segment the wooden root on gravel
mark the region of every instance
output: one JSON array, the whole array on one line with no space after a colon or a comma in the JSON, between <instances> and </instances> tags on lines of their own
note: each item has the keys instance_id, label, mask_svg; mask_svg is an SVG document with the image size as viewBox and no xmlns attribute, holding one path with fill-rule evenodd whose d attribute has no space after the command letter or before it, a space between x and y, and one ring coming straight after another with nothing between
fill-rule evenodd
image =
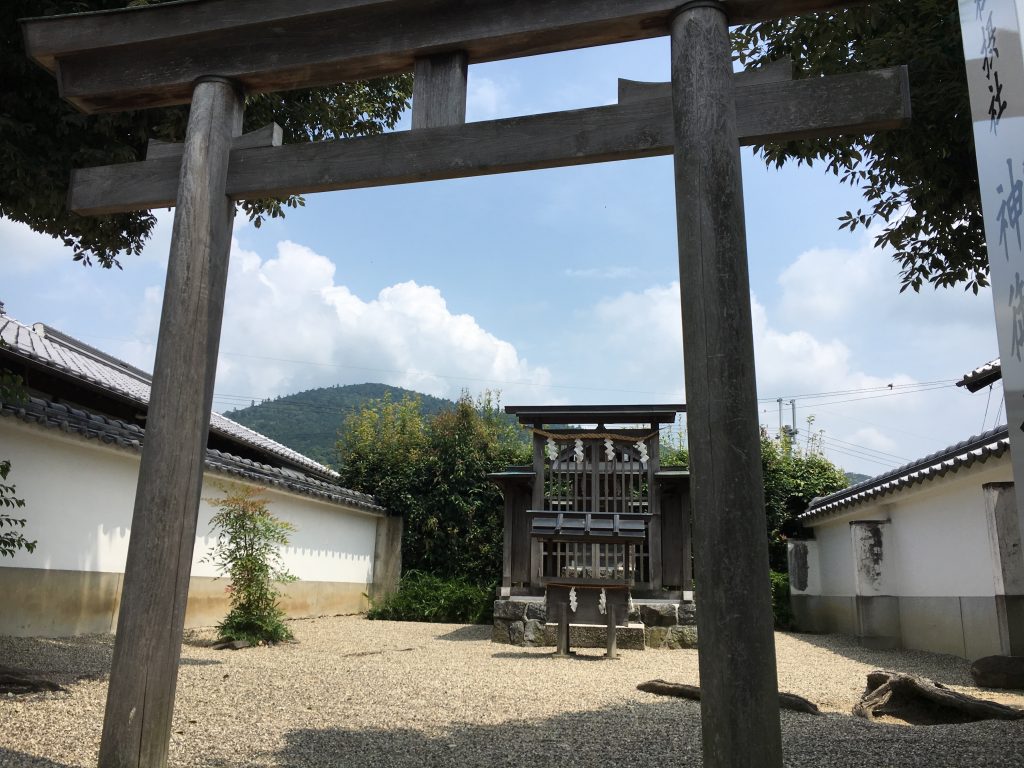
<instances>
[{"instance_id":1,"label":"wooden root on gravel","mask_svg":"<svg viewBox=\"0 0 1024 768\"><path fill-rule=\"evenodd\" d=\"M914 675L881 670L868 673L866 690L860 702L853 707L853 714L872 721L881 716L891 716L912 724L925 725L966 723L990 719L1011 720L1024 719L1024 710L1018 709L953 691L934 681Z\"/></svg>"},{"instance_id":2,"label":"wooden root on gravel","mask_svg":"<svg viewBox=\"0 0 1024 768\"><path fill-rule=\"evenodd\" d=\"M679 683L672 683L657 679L638 684L637 688L642 691L660 695L691 699L700 701L701 696L701 689L697 686ZM798 695L779 691L779 706L783 708L815 715L821 715L819 708L812 702Z\"/></svg>"},{"instance_id":3,"label":"wooden root on gravel","mask_svg":"<svg viewBox=\"0 0 1024 768\"><path fill-rule=\"evenodd\" d=\"M65 691L61 686L51 681L36 677L23 670L0 666L0 694L21 694L48 691Z\"/></svg>"}]
</instances>

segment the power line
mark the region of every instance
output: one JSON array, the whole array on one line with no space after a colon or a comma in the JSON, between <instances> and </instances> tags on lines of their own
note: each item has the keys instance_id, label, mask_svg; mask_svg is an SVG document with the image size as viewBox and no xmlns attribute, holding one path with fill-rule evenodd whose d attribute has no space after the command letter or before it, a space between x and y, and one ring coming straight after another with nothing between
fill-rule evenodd
<instances>
[{"instance_id":1,"label":"power line","mask_svg":"<svg viewBox=\"0 0 1024 768\"><path fill-rule=\"evenodd\" d=\"M846 441L824 434L821 438L827 443L838 443L842 447L849 449L854 449L889 459L894 459L902 463L909 463L910 459L883 451L876 449Z\"/></svg>"},{"instance_id":2,"label":"power line","mask_svg":"<svg viewBox=\"0 0 1024 768\"><path fill-rule=\"evenodd\" d=\"M807 405L797 406L802 409L816 408L824 406L884 398L903 395L916 394L948 388L953 385L947 384L943 384L914 390L907 390L896 392L890 392L882 394L851 398Z\"/></svg>"},{"instance_id":3,"label":"power line","mask_svg":"<svg viewBox=\"0 0 1024 768\"><path fill-rule=\"evenodd\" d=\"M956 383L956 379L948 379L925 382L914 382L903 384L891 384L832 391L781 396L783 400L796 399L813 399L843 395L873 392L891 392L895 394L909 389L930 388L940 385L945 386ZM773 398L759 398L759 402L767 403L779 401L777 396Z\"/></svg>"},{"instance_id":4,"label":"power line","mask_svg":"<svg viewBox=\"0 0 1024 768\"><path fill-rule=\"evenodd\" d=\"M895 465L891 462L886 462L881 460L855 454L832 446L829 450L830 452L842 454L862 461L866 461L880 465L888 469L892 469Z\"/></svg>"}]
</instances>

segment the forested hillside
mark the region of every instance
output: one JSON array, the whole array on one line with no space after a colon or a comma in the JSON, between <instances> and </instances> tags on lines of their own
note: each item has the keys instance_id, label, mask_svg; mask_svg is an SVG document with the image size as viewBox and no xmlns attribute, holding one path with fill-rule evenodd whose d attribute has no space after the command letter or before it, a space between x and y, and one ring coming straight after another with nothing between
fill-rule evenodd
<instances>
[{"instance_id":1,"label":"forested hillside","mask_svg":"<svg viewBox=\"0 0 1024 768\"><path fill-rule=\"evenodd\" d=\"M407 396L420 398L422 402L422 414L429 416L453 408L455 404L451 401L384 384L367 383L314 389L266 401L244 408L223 413L228 417L318 461L332 466L336 465L335 450L339 429L349 414L358 410L366 403L389 395L397 403Z\"/></svg>"}]
</instances>

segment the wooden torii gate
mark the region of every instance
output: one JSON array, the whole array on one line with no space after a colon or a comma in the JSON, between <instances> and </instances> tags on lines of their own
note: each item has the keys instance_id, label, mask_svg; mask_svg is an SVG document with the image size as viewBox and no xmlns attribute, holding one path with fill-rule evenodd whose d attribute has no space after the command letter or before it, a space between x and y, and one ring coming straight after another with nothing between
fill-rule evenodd
<instances>
[{"instance_id":1,"label":"wooden torii gate","mask_svg":"<svg viewBox=\"0 0 1024 768\"><path fill-rule=\"evenodd\" d=\"M85 215L176 205L158 347L100 753L101 767L162 766L166 763L236 200L535 169L674 153L686 384L695 505L704 760L706 766L782 766L761 472L739 146L755 142L894 128L909 120L908 78L903 68L800 81L778 71L733 75L727 27L852 4L836 0L262 0L188 0L156 6L23 21L28 55L56 75L61 95L85 113L192 103L184 146L154 145L145 162L79 170L71 180L70 208ZM671 35L672 85L623 87L619 105L465 124L466 78L468 64ZM243 94L317 86L414 70L412 131L283 147L273 128L241 137Z\"/></svg>"}]
</instances>

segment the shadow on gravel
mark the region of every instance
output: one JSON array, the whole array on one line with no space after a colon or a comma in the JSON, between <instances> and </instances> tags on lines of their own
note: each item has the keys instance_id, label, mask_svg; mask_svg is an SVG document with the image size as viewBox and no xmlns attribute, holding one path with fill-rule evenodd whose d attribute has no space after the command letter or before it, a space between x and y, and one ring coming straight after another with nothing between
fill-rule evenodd
<instances>
[{"instance_id":1,"label":"shadow on gravel","mask_svg":"<svg viewBox=\"0 0 1024 768\"><path fill-rule=\"evenodd\" d=\"M17 766L27 768L72 768L69 764L56 762L49 759L11 750L0 748L0 766Z\"/></svg>"},{"instance_id":2,"label":"shadow on gravel","mask_svg":"<svg viewBox=\"0 0 1024 768\"><path fill-rule=\"evenodd\" d=\"M915 650L873 650L860 646L856 638L844 635L823 635L796 633L784 633L789 637L877 669L888 669L916 675L947 684L973 687L975 683L970 675L970 662L960 657Z\"/></svg>"},{"instance_id":3,"label":"shadow on gravel","mask_svg":"<svg viewBox=\"0 0 1024 768\"><path fill-rule=\"evenodd\" d=\"M407 728L349 730L340 728L294 730L285 734L286 746L273 755L272 764L292 768L337 765L371 765L375 768L422 768L426 766L458 766L485 767L529 765L533 768L573 766L701 765L700 703L683 700L656 700L556 716L551 718L485 726L463 726L435 736ZM786 712L782 717L786 768L829 766L833 768L898 765L902 768L929 768L982 765L995 768L1024 765L1024 734L1019 723L983 723L922 729L876 724L843 715L812 716ZM585 690L573 691L566 695L585 698Z\"/></svg>"},{"instance_id":4,"label":"shadow on gravel","mask_svg":"<svg viewBox=\"0 0 1024 768\"><path fill-rule=\"evenodd\" d=\"M437 637L438 639L452 641L477 641L490 640L492 629L491 625L465 625Z\"/></svg>"},{"instance_id":5,"label":"shadow on gravel","mask_svg":"<svg viewBox=\"0 0 1024 768\"><path fill-rule=\"evenodd\" d=\"M103 679L109 674L113 647L113 636L93 636L64 638L12 637L0 638L0 653L8 666L30 671L37 675L63 685L82 679Z\"/></svg>"},{"instance_id":6,"label":"shadow on gravel","mask_svg":"<svg viewBox=\"0 0 1024 768\"><path fill-rule=\"evenodd\" d=\"M496 652L492 654L492 658L507 659L524 659L528 658L543 659L548 659L554 656L554 647L538 647L533 652L525 651L516 652L512 651ZM604 651L599 652L583 653L572 652L570 658L575 661L584 662L592 662L599 661L614 664L616 660L607 660Z\"/></svg>"},{"instance_id":7,"label":"shadow on gravel","mask_svg":"<svg viewBox=\"0 0 1024 768\"><path fill-rule=\"evenodd\" d=\"M6 665L66 686L82 680L105 680L109 676L113 651L114 635L90 635L64 638L16 637L0 637L0 656ZM218 660L182 657L181 666L206 666L223 664Z\"/></svg>"}]
</instances>

